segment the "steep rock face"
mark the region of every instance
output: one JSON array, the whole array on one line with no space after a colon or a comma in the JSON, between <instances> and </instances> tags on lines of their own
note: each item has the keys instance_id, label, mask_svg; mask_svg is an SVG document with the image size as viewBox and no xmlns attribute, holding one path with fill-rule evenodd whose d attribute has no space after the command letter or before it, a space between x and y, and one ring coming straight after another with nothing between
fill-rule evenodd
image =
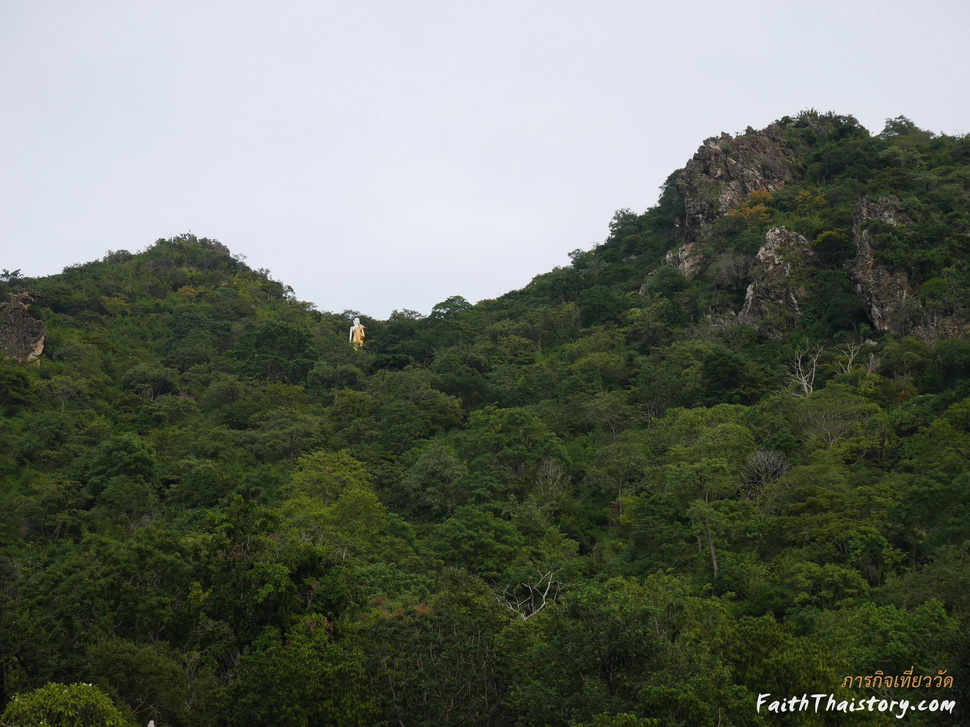
<instances>
[{"instance_id":1,"label":"steep rock face","mask_svg":"<svg viewBox=\"0 0 970 727\"><path fill-rule=\"evenodd\" d=\"M902 211L900 200L893 195L876 200L864 199L857 204L853 217L853 237L857 252L851 272L872 324L878 331L904 335L912 334L931 344L944 337L963 337L967 335L967 321L959 316L942 316L926 310L921 302L919 291L904 272L891 273L877 264L870 231L865 223L871 220L878 220L895 227L913 223Z\"/></svg>"},{"instance_id":2,"label":"steep rock face","mask_svg":"<svg viewBox=\"0 0 970 727\"><path fill-rule=\"evenodd\" d=\"M43 351L46 328L42 322L29 316L28 309L35 299L28 293L10 294L8 301L0 304L0 354L21 362L29 362L38 358Z\"/></svg>"},{"instance_id":3,"label":"steep rock face","mask_svg":"<svg viewBox=\"0 0 970 727\"><path fill-rule=\"evenodd\" d=\"M764 243L756 255L757 263L752 282L747 288L744 306L739 316L739 322L769 330L782 330L797 323L801 312L801 306L807 297L806 285L811 271L819 262L806 238L783 227L770 229L766 234Z\"/></svg>"},{"instance_id":4,"label":"steep rock face","mask_svg":"<svg viewBox=\"0 0 970 727\"><path fill-rule=\"evenodd\" d=\"M756 190L778 191L794 178L789 163L794 154L784 137L780 126L774 124L761 131L747 130L745 134L733 137L725 133L706 140L685 167L676 184L677 190L683 195L686 211L682 231L686 241L694 241L701 227L739 206L748 194Z\"/></svg>"},{"instance_id":5,"label":"steep rock face","mask_svg":"<svg viewBox=\"0 0 970 727\"><path fill-rule=\"evenodd\" d=\"M701 246L695 242L689 242L667 252L664 258L664 263L675 267L681 271L687 280L692 280L699 271L703 257Z\"/></svg>"}]
</instances>

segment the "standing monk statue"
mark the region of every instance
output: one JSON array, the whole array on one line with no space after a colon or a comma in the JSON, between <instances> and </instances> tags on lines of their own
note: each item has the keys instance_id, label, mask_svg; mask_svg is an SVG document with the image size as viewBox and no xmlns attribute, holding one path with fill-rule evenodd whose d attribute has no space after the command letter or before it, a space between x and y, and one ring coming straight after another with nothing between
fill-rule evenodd
<instances>
[{"instance_id":1,"label":"standing monk statue","mask_svg":"<svg viewBox=\"0 0 970 727\"><path fill-rule=\"evenodd\" d=\"M350 334L349 341L358 349L363 345L365 337L365 328L360 322L360 318L354 318L353 326L350 329Z\"/></svg>"}]
</instances>

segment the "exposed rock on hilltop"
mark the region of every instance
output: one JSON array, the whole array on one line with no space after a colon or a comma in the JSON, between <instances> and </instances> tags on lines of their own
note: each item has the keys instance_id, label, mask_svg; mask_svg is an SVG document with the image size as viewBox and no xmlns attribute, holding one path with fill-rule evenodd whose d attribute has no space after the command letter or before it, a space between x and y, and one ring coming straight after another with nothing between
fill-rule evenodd
<instances>
[{"instance_id":1,"label":"exposed rock on hilltop","mask_svg":"<svg viewBox=\"0 0 970 727\"><path fill-rule=\"evenodd\" d=\"M858 253L852 268L853 279L857 282L857 290L864 300L868 314L875 328L881 332L904 333L913 328L920 317L919 294L904 273L892 273L876 265L871 233L865 224L871 220L878 220L895 227L906 224L910 221L901 213L899 198L885 197L878 201L866 199L859 201L853 216L853 237Z\"/></svg>"},{"instance_id":2,"label":"exposed rock on hilltop","mask_svg":"<svg viewBox=\"0 0 970 727\"><path fill-rule=\"evenodd\" d=\"M676 184L676 188L684 198L685 214L682 232L687 241L693 241L701 227L734 209L753 191L762 189L772 192L778 191L794 178L790 166L793 153L779 125L774 124L761 131L748 130L745 134L733 137L725 133L706 140L685 167Z\"/></svg>"},{"instance_id":3,"label":"exposed rock on hilltop","mask_svg":"<svg viewBox=\"0 0 970 727\"><path fill-rule=\"evenodd\" d=\"M806 238L785 228L781 227L769 230L765 237L765 242L756 255L758 265L755 270L752 283L748 287L743 308L739 316L739 322L747 325L760 326L781 330L796 324L801 314L801 306L807 298L807 284L811 269L815 267L818 260Z\"/></svg>"},{"instance_id":4,"label":"exposed rock on hilltop","mask_svg":"<svg viewBox=\"0 0 970 727\"><path fill-rule=\"evenodd\" d=\"M877 265L871 231L866 223L876 220L895 227L911 225L912 221L902 212L900 200L894 196L887 196L877 200L862 199L856 207L853 217L853 236L857 254L851 272L870 319L878 331L899 334L913 334L929 344L946 337L962 337L966 335L967 321L960 316L942 316L926 310L921 302L919 290L904 272L893 273Z\"/></svg>"},{"instance_id":5,"label":"exposed rock on hilltop","mask_svg":"<svg viewBox=\"0 0 970 727\"><path fill-rule=\"evenodd\" d=\"M29 293L10 294L7 302L0 303L0 354L21 362L29 362L38 358L43 351L46 328L42 322L30 316L28 310L34 299Z\"/></svg>"},{"instance_id":6,"label":"exposed rock on hilltop","mask_svg":"<svg viewBox=\"0 0 970 727\"><path fill-rule=\"evenodd\" d=\"M908 126L874 139L852 117L805 115L735 136L725 134L705 140L674 183L679 244L666 252L663 262L680 270L688 281L707 278L722 291L733 291L708 304L711 315L737 312L738 294L746 287L744 303L735 320L771 335L803 324L806 310L816 322L819 315L843 325L860 325L866 316L877 331L901 335L914 335L931 344L945 337L966 337L970 331L960 297L954 293L960 267L927 273L946 253L961 254L970 236L958 221L964 195L952 171L909 179L914 152L893 140L901 133L914 133ZM876 189L893 189L902 179L914 189L920 184L936 184L935 197L925 199L924 211L911 220L898 197L889 194L856 202L869 184ZM763 243L753 259L756 231L767 228ZM745 221L747 229L719 223L727 216ZM948 168L957 168L961 158L955 151ZM722 261L732 259L731 273L725 276ZM912 261L923 267L918 279ZM946 206L936 208L937 199L946 199Z\"/></svg>"}]
</instances>

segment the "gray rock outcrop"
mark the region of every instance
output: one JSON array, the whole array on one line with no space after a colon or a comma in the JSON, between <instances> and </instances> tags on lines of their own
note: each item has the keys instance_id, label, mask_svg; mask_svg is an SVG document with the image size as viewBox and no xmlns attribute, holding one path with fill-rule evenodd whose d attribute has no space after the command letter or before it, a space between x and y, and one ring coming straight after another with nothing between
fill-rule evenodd
<instances>
[{"instance_id":1,"label":"gray rock outcrop","mask_svg":"<svg viewBox=\"0 0 970 727\"><path fill-rule=\"evenodd\" d=\"M703 258L703 253L699 244L695 242L687 242L667 252L664 258L664 263L677 268L682 272L687 280L692 280L699 271Z\"/></svg>"},{"instance_id":2,"label":"gray rock outcrop","mask_svg":"<svg viewBox=\"0 0 970 727\"><path fill-rule=\"evenodd\" d=\"M757 263L751 284L747 288L744 306L738 318L740 323L770 330L783 330L796 324L801 314L801 307L807 298L807 285L811 272L818 264L818 259L806 238L783 227L769 229L766 234L764 243L756 255Z\"/></svg>"},{"instance_id":3,"label":"gray rock outcrop","mask_svg":"<svg viewBox=\"0 0 970 727\"><path fill-rule=\"evenodd\" d=\"M865 224L874 219L895 227L906 226L913 223L902 210L901 201L893 195L876 199L863 199L857 204L853 217L853 236L857 254L850 271L872 325L877 331L905 335L912 334L929 344L946 337L967 337L967 321L960 315L943 316L927 310L921 301L919 289L904 272L891 272L877 263L871 229Z\"/></svg>"},{"instance_id":4,"label":"gray rock outcrop","mask_svg":"<svg viewBox=\"0 0 970 727\"><path fill-rule=\"evenodd\" d=\"M756 190L778 191L794 178L790 165L793 153L779 125L774 124L761 131L748 130L742 135L734 137L724 133L706 140L687 164L676 183L677 190L684 196L685 216L681 231L687 241L695 241L700 228L739 206L750 193Z\"/></svg>"},{"instance_id":5,"label":"gray rock outcrop","mask_svg":"<svg viewBox=\"0 0 970 727\"><path fill-rule=\"evenodd\" d=\"M36 360L43 352L46 329L44 323L30 316L28 310L34 299L29 293L11 294L6 302L0 303L0 355L22 362L30 362Z\"/></svg>"}]
</instances>

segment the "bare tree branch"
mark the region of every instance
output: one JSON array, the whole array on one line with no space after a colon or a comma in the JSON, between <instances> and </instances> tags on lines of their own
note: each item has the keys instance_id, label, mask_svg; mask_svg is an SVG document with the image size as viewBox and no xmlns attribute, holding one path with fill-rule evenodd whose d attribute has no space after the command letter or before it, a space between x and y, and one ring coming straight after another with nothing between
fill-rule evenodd
<instances>
[{"instance_id":1,"label":"bare tree branch","mask_svg":"<svg viewBox=\"0 0 970 727\"><path fill-rule=\"evenodd\" d=\"M840 361L837 369L838 373L847 373L851 371L858 356L865 343L849 343L842 349L838 351L843 354L844 360Z\"/></svg>"},{"instance_id":2,"label":"bare tree branch","mask_svg":"<svg viewBox=\"0 0 970 727\"><path fill-rule=\"evenodd\" d=\"M501 593L496 595L497 602L506 604L520 619L528 620L537 614L547 605L556 601L565 587L563 583L555 578L558 570L552 569L544 573L536 567L536 577L527 582L522 582L513 586L507 586Z\"/></svg>"},{"instance_id":3,"label":"bare tree branch","mask_svg":"<svg viewBox=\"0 0 970 727\"><path fill-rule=\"evenodd\" d=\"M820 345L811 349L807 348L790 361L788 367L793 379L801 389L801 393L796 392L792 395L800 398L810 395L814 390L815 381L820 359L824 349Z\"/></svg>"},{"instance_id":4,"label":"bare tree branch","mask_svg":"<svg viewBox=\"0 0 970 727\"><path fill-rule=\"evenodd\" d=\"M868 373L874 374L881 364L883 359L883 356L878 356L874 353L870 353L868 361L866 367Z\"/></svg>"}]
</instances>

